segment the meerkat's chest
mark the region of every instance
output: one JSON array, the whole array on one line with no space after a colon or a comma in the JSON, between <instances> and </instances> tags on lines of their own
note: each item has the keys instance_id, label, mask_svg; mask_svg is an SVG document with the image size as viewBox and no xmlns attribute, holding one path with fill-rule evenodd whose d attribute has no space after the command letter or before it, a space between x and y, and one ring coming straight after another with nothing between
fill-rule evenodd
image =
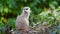
<instances>
[{"instance_id":1,"label":"meerkat's chest","mask_svg":"<svg viewBox=\"0 0 60 34\"><path fill-rule=\"evenodd\" d=\"M29 25L29 23L28 19L24 18L19 18L19 20L17 19L18 24L24 24Z\"/></svg>"}]
</instances>

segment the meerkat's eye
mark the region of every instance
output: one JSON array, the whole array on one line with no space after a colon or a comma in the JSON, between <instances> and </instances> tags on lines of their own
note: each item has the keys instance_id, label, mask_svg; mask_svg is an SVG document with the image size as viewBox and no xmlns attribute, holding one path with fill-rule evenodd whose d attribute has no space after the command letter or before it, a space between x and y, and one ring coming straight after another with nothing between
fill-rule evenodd
<instances>
[{"instance_id":1,"label":"meerkat's eye","mask_svg":"<svg viewBox=\"0 0 60 34\"><path fill-rule=\"evenodd\" d=\"M29 9L25 9L23 10L27 10Z\"/></svg>"},{"instance_id":2,"label":"meerkat's eye","mask_svg":"<svg viewBox=\"0 0 60 34\"><path fill-rule=\"evenodd\" d=\"M28 10L28 9L29 8L25 9Z\"/></svg>"},{"instance_id":3,"label":"meerkat's eye","mask_svg":"<svg viewBox=\"0 0 60 34\"><path fill-rule=\"evenodd\" d=\"M25 10L24 8L23 10Z\"/></svg>"}]
</instances>

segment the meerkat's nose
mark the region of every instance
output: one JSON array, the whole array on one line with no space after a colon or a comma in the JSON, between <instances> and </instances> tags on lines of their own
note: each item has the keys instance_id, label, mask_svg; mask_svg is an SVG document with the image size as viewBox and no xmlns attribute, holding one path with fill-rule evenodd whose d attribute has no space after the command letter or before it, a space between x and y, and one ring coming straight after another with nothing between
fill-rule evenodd
<instances>
[{"instance_id":1,"label":"meerkat's nose","mask_svg":"<svg viewBox=\"0 0 60 34\"><path fill-rule=\"evenodd\" d=\"M28 11L23 11L26 12Z\"/></svg>"}]
</instances>

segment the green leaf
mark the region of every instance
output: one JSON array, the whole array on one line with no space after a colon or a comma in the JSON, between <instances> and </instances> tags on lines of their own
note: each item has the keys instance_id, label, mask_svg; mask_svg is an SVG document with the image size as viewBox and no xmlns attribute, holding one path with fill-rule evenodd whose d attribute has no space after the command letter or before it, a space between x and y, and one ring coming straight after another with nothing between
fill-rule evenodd
<instances>
[{"instance_id":1,"label":"green leaf","mask_svg":"<svg viewBox=\"0 0 60 34\"><path fill-rule=\"evenodd\" d=\"M15 23L16 19L14 18L10 19L8 19L8 23L10 27L11 26L13 29L15 27Z\"/></svg>"},{"instance_id":2,"label":"green leaf","mask_svg":"<svg viewBox=\"0 0 60 34\"><path fill-rule=\"evenodd\" d=\"M8 7L4 8L4 12L7 13L8 13L8 8L6 8Z\"/></svg>"}]
</instances>

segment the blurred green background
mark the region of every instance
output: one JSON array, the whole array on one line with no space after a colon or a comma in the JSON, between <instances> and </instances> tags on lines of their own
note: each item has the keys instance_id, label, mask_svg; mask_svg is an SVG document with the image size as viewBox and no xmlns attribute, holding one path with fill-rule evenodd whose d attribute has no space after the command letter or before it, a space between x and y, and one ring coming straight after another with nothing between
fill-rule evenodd
<instances>
[{"instance_id":1,"label":"blurred green background","mask_svg":"<svg viewBox=\"0 0 60 34\"><path fill-rule=\"evenodd\" d=\"M14 30L15 26L16 17L21 14L23 7L28 6L31 8L31 12L29 20L30 22L30 26L33 27L35 26L38 27L37 30L40 26L41 25L47 25L45 26L51 30L54 29L54 30L54 31L49 34L56 34L56 33L60 34L60 0L0 0L0 30L2 30L4 33L5 27L5 26L8 22L9 26L9 27L13 28ZM3 33L2 33L0 32L1 34L5 34ZM52 29L50 29L51 27ZM53 28L57 28L55 29Z\"/></svg>"}]
</instances>

